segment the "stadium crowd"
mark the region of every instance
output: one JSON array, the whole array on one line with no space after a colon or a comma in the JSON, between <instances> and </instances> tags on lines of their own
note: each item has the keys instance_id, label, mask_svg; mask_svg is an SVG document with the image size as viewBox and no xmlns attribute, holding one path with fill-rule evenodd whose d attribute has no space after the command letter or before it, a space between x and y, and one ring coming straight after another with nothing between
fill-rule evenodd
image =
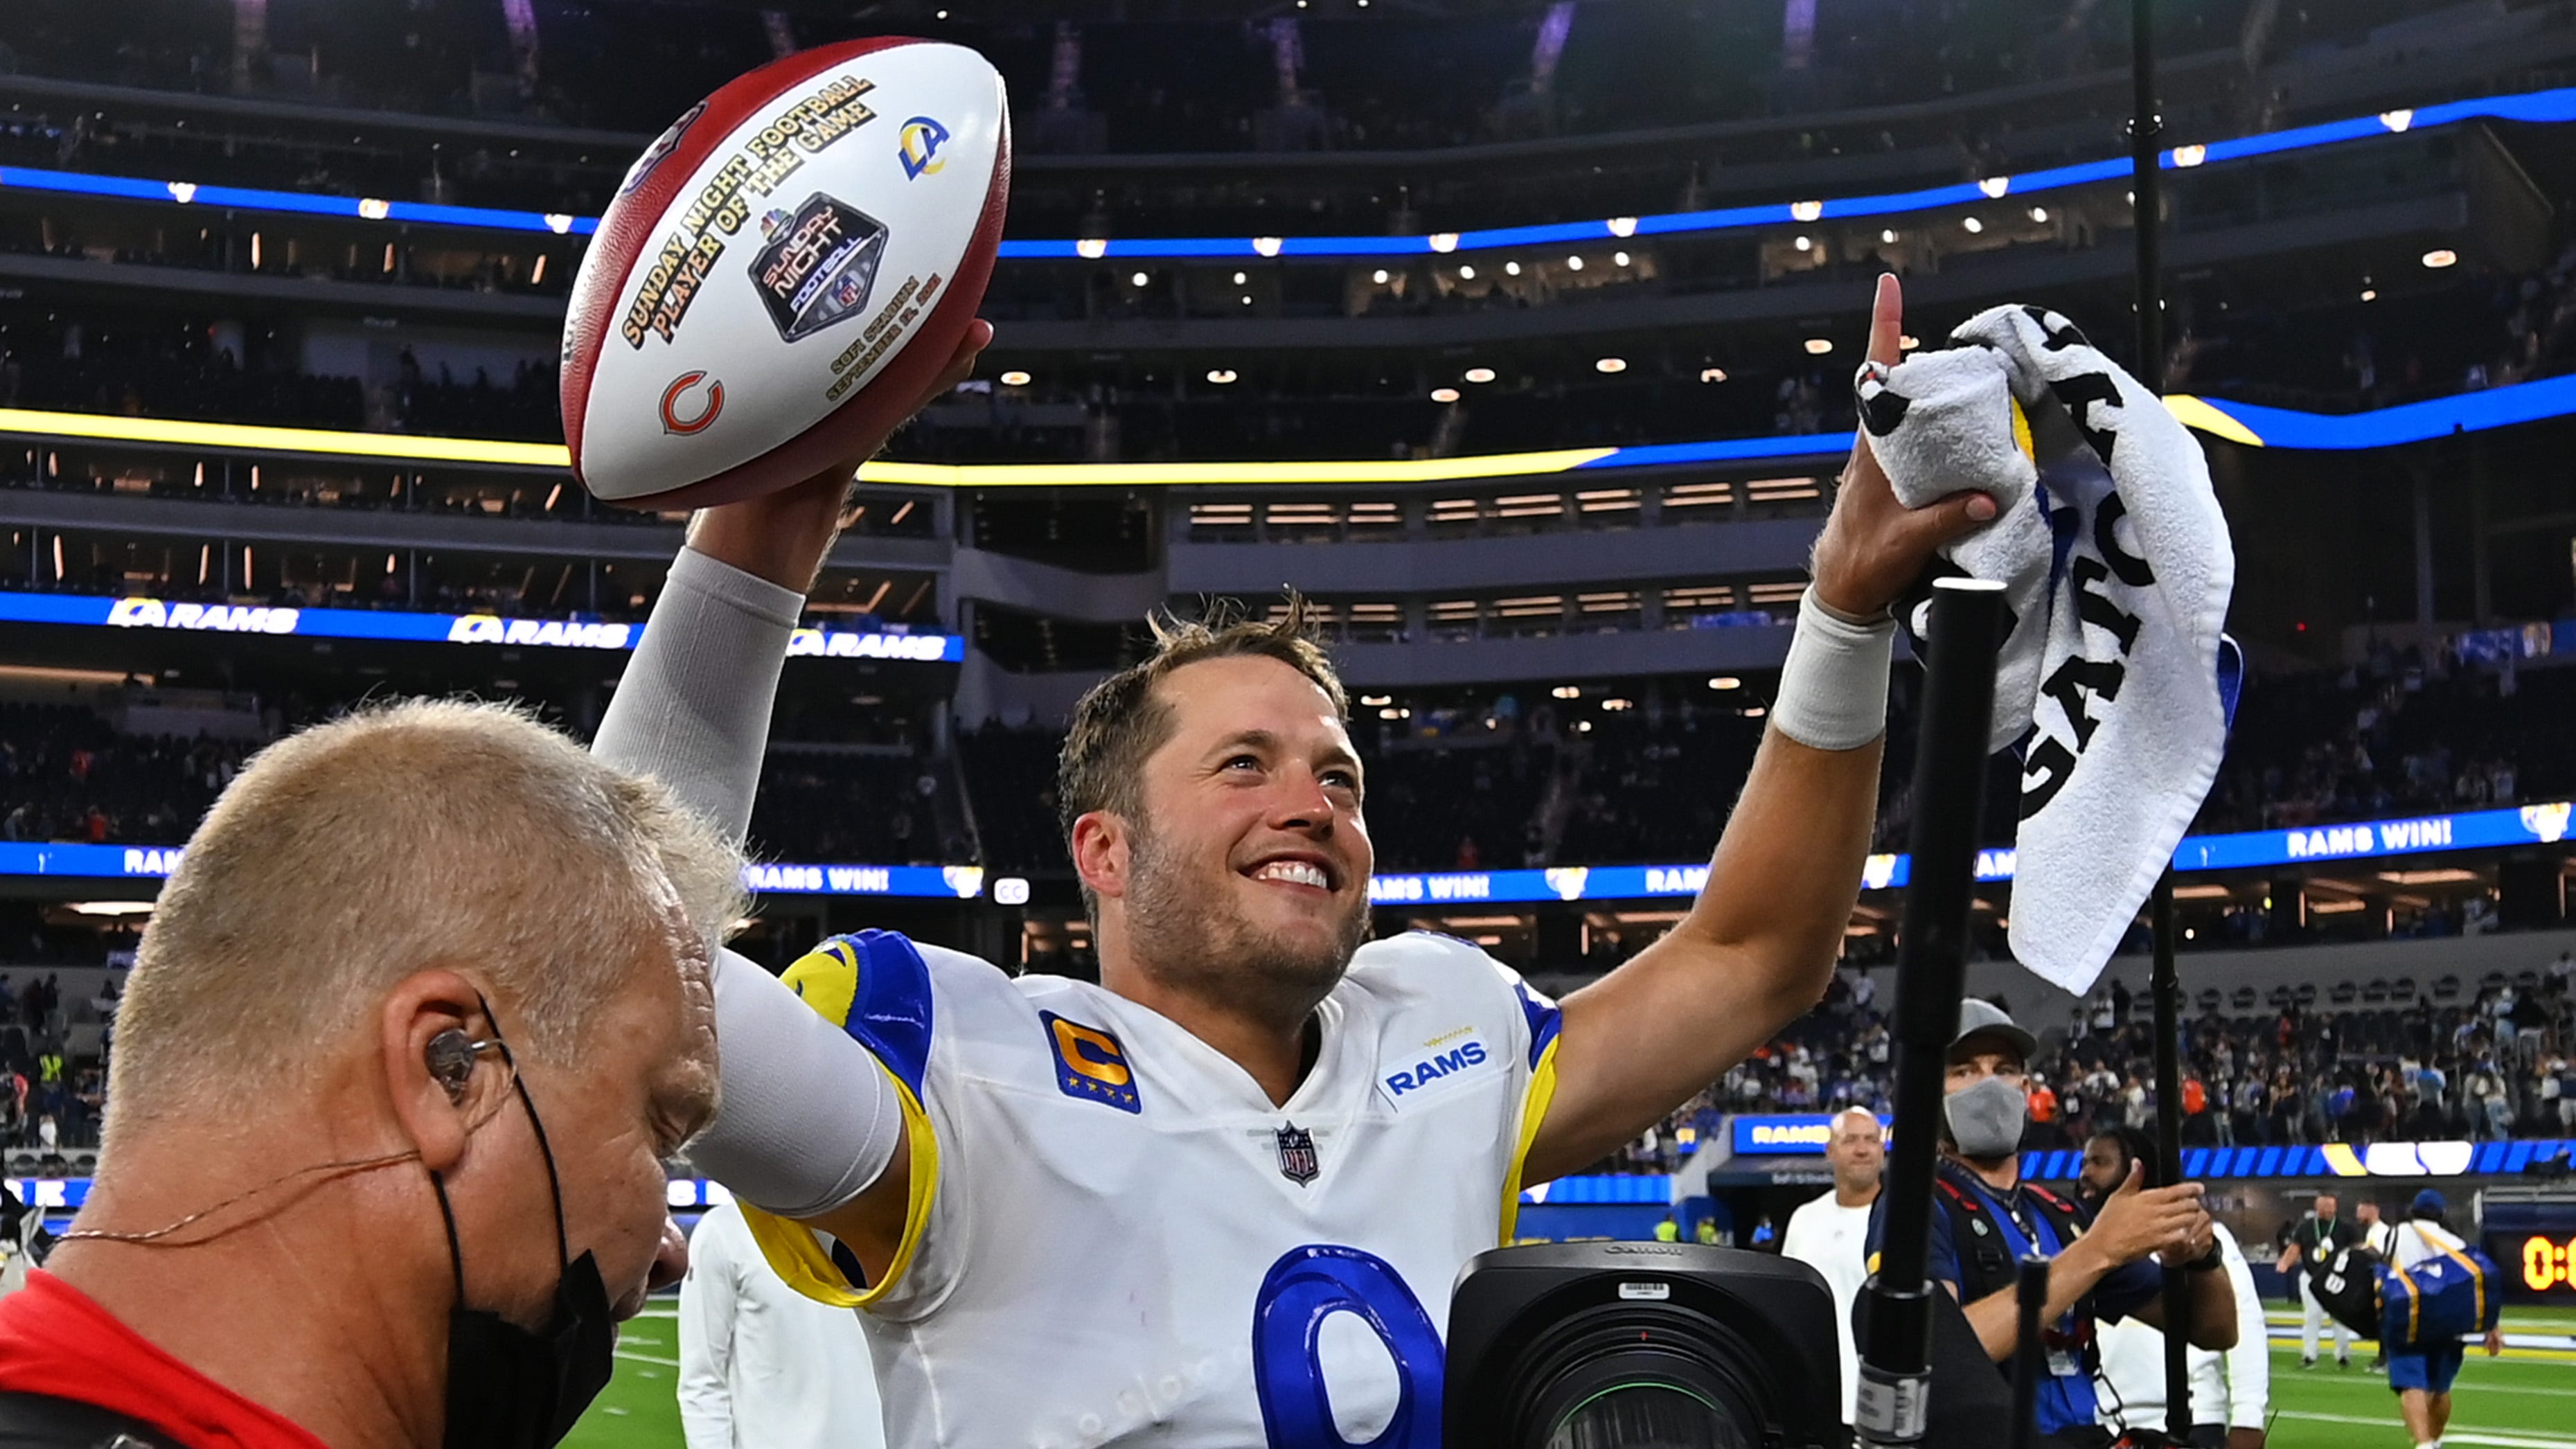
<instances>
[{"instance_id":1,"label":"stadium crowd","mask_svg":"<svg viewBox=\"0 0 2576 1449\"><path fill-rule=\"evenodd\" d=\"M2495 973L2478 982L2336 982L2318 999L2315 987L2283 990L2264 1008L2250 986L2227 996L2207 986L2184 1012L2182 1118L2185 1145L2215 1147L2568 1136L2576 1125L2576 953L2563 952L2510 975ZM1728 1113L1827 1112L1854 1105L1888 1113L1895 1046L1888 1027L1892 982L1883 994L1874 970L1845 968L1823 1002L1655 1133L1638 1140L1611 1170L1669 1171ZM2152 1015L2143 996L2116 979L2073 1009L2066 1023L2043 1032L2041 1054L2030 1064L2028 1149L2080 1147L2096 1130L2123 1127L2155 1130Z\"/></svg>"},{"instance_id":2,"label":"stadium crowd","mask_svg":"<svg viewBox=\"0 0 2576 1449\"><path fill-rule=\"evenodd\" d=\"M1378 859L1389 870L1465 870L1569 864L1667 863L1697 857L1716 836L1764 729L1758 680L1740 693L1643 687L1630 699L1598 690L1566 701L1510 690L1468 705L1429 705L1391 722L1363 710L1354 733L1369 764ZM2576 797L2576 763L2563 723L2576 712L2576 669L2468 658L2451 645L2378 648L2345 669L2262 675L2245 693L2219 780L2193 828L2203 834L2501 807ZM804 860L967 860L1022 873L1067 870L1052 790L1060 731L993 721L962 731L951 759L848 746L848 721L823 718L773 759L758 840L776 853ZM100 715L76 706L0 705L0 778L16 808L0 818L0 838L170 843L184 837L241 757L238 744L122 736ZM1902 850L1911 818L1906 779L1911 737L1908 691L1901 677L1882 788L1880 846ZM971 802L972 828L852 805L926 781L953 794L957 780ZM426 603L460 612L514 612L528 601L511 594L445 589ZM2279 929L2249 910L2200 947L2252 943ZM299 696L268 710L270 733L331 707ZM2468 925L2455 915L2423 922L2422 934L2455 934ZM2010 811L1988 811L1997 844L2008 842ZM834 615L833 627L862 627L872 620Z\"/></svg>"}]
</instances>

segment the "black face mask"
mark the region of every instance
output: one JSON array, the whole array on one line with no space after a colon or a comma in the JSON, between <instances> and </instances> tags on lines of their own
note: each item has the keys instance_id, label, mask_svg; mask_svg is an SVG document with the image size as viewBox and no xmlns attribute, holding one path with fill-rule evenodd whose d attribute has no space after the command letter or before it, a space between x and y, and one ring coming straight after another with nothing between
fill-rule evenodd
<instances>
[{"instance_id":1,"label":"black face mask","mask_svg":"<svg viewBox=\"0 0 2576 1449\"><path fill-rule=\"evenodd\" d=\"M450 1314L444 1445L449 1449L547 1449L562 1439L612 1376L616 1325L593 1252L568 1262L559 1180L545 1132L512 1060L513 1087L528 1115L545 1163L553 1200L561 1270L545 1328L531 1332L493 1312L465 1307L461 1255L453 1216L439 1174L431 1174L445 1224L458 1295Z\"/></svg>"}]
</instances>

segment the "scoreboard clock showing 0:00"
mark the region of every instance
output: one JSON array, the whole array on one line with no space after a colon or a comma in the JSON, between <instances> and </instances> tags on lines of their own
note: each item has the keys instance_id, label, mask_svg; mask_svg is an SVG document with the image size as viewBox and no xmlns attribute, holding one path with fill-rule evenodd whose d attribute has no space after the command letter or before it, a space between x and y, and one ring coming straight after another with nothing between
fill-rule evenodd
<instances>
[{"instance_id":1,"label":"scoreboard clock showing 0:00","mask_svg":"<svg viewBox=\"0 0 2576 1449\"><path fill-rule=\"evenodd\" d=\"M2536 1292L2576 1293L2576 1238L2561 1240L2534 1233L2525 1238L2521 1246L2522 1281L2527 1288Z\"/></svg>"}]
</instances>

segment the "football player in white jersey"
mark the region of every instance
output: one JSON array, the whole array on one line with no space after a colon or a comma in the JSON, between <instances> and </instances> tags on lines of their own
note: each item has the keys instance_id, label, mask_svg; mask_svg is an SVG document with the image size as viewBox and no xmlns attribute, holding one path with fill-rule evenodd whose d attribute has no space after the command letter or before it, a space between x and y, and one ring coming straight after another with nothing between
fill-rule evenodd
<instances>
[{"instance_id":1,"label":"football player in white jersey","mask_svg":"<svg viewBox=\"0 0 2576 1449\"><path fill-rule=\"evenodd\" d=\"M744 1200L772 1264L811 1297L864 1309L892 1442L920 1449L1153 1444L1208 1449L1437 1445L1448 1292L1468 1257L1509 1237L1520 1189L1593 1162L1658 1121L1821 997L1855 898L1874 811L1895 599L1939 546L1993 516L1982 494L1906 511L1861 447L1814 553L1814 576L1762 745L1697 901L1666 938L1557 1007L1470 944L1420 933L1371 942L1366 786L1330 663L1291 626L1167 627L1155 658L1109 679L1078 705L1059 776L1070 851L1093 915L1102 984L1007 973L975 958L875 931L828 941L779 980L728 954L715 977L724 1107L690 1157ZM777 674L806 588L833 538L846 474L780 495L701 512L598 736L602 755L655 774L737 837L747 826ZM1870 357L1898 357L1898 298L1889 278L1875 303Z\"/></svg>"}]
</instances>

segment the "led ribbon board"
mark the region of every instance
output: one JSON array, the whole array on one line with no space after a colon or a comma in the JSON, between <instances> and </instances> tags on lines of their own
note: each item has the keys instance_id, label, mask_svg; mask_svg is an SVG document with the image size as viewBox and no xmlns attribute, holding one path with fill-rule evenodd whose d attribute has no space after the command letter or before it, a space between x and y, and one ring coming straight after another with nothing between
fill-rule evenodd
<instances>
[{"instance_id":1,"label":"led ribbon board","mask_svg":"<svg viewBox=\"0 0 2576 1449\"><path fill-rule=\"evenodd\" d=\"M750 891L925 899L975 899L982 894L985 873L977 866L811 865L760 863L745 866L742 883ZM184 857L184 847L17 842L0 842L0 876L40 876L73 879L163 879L177 870Z\"/></svg>"},{"instance_id":2,"label":"led ribbon board","mask_svg":"<svg viewBox=\"0 0 2576 1449\"><path fill-rule=\"evenodd\" d=\"M0 622L106 627L184 633L246 634L392 642L468 644L630 651L642 641L642 624L350 609L281 607L0 591ZM791 636L789 656L959 663L965 656L965 638L934 633L833 631L800 627Z\"/></svg>"},{"instance_id":3,"label":"led ribbon board","mask_svg":"<svg viewBox=\"0 0 2576 1449\"><path fill-rule=\"evenodd\" d=\"M2184 1179L2209 1181L2233 1178L2354 1178L2383 1177L2401 1179L2511 1175L2542 1169L2571 1145L2571 1139L2518 1139L2489 1141L2380 1142L2358 1148L2346 1143L2249 1147L2185 1148L2182 1165ZM2082 1169L2082 1151L2065 1149L2024 1152L2021 1175L2037 1181L2072 1181Z\"/></svg>"},{"instance_id":4,"label":"led ribbon board","mask_svg":"<svg viewBox=\"0 0 2576 1449\"><path fill-rule=\"evenodd\" d=\"M861 466L857 478L873 484L935 488L1376 485L1539 477L1709 463L1795 463L1847 456L1856 435L1846 432L1405 460L1219 461L1196 463L1017 463L952 465L873 460ZM2164 400L2177 419L2202 433L2246 446L2355 451L2402 445L2576 414L2576 374L2350 415L2312 414L2178 394ZM436 464L469 463L559 472L570 465L564 445L212 423L0 408L0 435Z\"/></svg>"},{"instance_id":5,"label":"led ribbon board","mask_svg":"<svg viewBox=\"0 0 2576 1449\"><path fill-rule=\"evenodd\" d=\"M1886 216L2040 194L2127 177L2132 164L2124 157L1911 191L1418 236L1354 236L1005 240L999 256L1018 260L1353 258L1405 257L1602 242ZM0 187L117 199L398 224L586 236L596 231L597 218L121 177L23 167L0 167ZM2546 124L2576 120L2576 89L2556 89L2451 102L2162 151L2160 167L2179 170L2484 119Z\"/></svg>"},{"instance_id":6,"label":"led ribbon board","mask_svg":"<svg viewBox=\"0 0 2576 1449\"><path fill-rule=\"evenodd\" d=\"M2572 810L2568 801L2514 808L2306 828L2186 837L2174 855L2177 872L2240 869L2554 843L2567 839ZM1376 874L1368 881L1371 905L1389 908L1682 898L1695 896L1707 881L1707 864L1682 865L1570 866L1489 871ZM906 867L775 863L747 867L744 884L754 892L976 899L984 893L985 871L972 865ZM0 842L0 875L162 876L179 861L177 847L58 845ZM1909 881L1909 857L1881 854L1864 861L1863 889L1900 889ZM1987 883L2012 879L2014 851L1990 848L1977 855L1976 878ZM963 641L953 636L835 636L935 639L962 651ZM1 604L51 596L0 595Z\"/></svg>"}]
</instances>

